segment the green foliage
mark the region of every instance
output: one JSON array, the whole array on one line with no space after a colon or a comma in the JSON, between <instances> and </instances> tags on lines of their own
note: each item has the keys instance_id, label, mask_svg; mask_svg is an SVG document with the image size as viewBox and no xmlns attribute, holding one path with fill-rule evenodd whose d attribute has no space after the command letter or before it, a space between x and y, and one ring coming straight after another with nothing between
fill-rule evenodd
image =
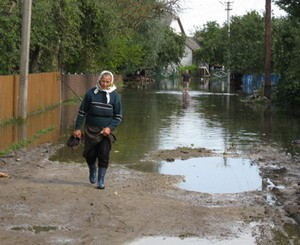
<instances>
[{"instance_id":1,"label":"green foliage","mask_svg":"<svg viewBox=\"0 0 300 245\"><path fill-rule=\"evenodd\" d=\"M8 119L10 120L0 122L0 127L9 125L13 125L14 124L23 122L23 119L19 118L11 118L13 119Z\"/></svg>"},{"instance_id":2,"label":"green foliage","mask_svg":"<svg viewBox=\"0 0 300 245\"><path fill-rule=\"evenodd\" d=\"M164 27L162 23L157 19L149 19L141 23L141 24L137 29L136 35L135 38L136 38L136 42L140 43L144 52L143 58L142 62L141 67L154 67L157 65L158 55L159 50L160 52L162 40L164 39L164 31L161 31Z\"/></svg>"},{"instance_id":3,"label":"green foliage","mask_svg":"<svg viewBox=\"0 0 300 245\"><path fill-rule=\"evenodd\" d=\"M30 72L60 71L74 73L86 72L93 73L105 69L109 69L115 72L124 73L129 73L144 67L154 67L167 65L171 62L177 62L183 54L183 38L170 32L162 22L167 13L172 13L179 0L160 1L156 0L103 0L99 1L91 0L59 0L55 1L45 0L40 0L32 3L31 39L30 48ZM0 0L0 49L1 54L0 65L0 74L17 74L19 69L21 29L21 9L22 1Z\"/></svg>"},{"instance_id":4,"label":"green foliage","mask_svg":"<svg viewBox=\"0 0 300 245\"><path fill-rule=\"evenodd\" d=\"M278 102L286 104L292 106L300 105L300 81L292 80L289 79L284 77L279 82L277 90L277 94Z\"/></svg>"},{"instance_id":5,"label":"green foliage","mask_svg":"<svg viewBox=\"0 0 300 245\"><path fill-rule=\"evenodd\" d=\"M187 70L191 73L197 72L196 71L198 67L199 66L194 65L190 65L188 66L183 66L178 68L179 73L183 73Z\"/></svg>"},{"instance_id":6,"label":"green foliage","mask_svg":"<svg viewBox=\"0 0 300 245\"><path fill-rule=\"evenodd\" d=\"M258 74L263 73L264 69L264 18L255 11L251 11L253 12L248 13L242 17L236 16L232 17L231 29L230 44L230 70L246 74Z\"/></svg>"},{"instance_id":7,"label":"green foliage","mask_svg":"<svg viewBox=\"0 0 300 245\"><path fill-rule=\"evenodd\" d=\"M21 13L20 8L20 4L18 1L2 0L0 2L1 9L0 7L0 70L0 74L14 74L18 72L19 66L20 53L19 49L21 41L21 35L20 37L21 29L21 24L20 19Z\"/></svg>"},{"instance_id":8,"label":"green foliage","mask_svg":"<svg viewBox=\"0 0 300 245\"><path fill-rule=\"evenodd\" d=\"M107 61L107 67L111 70L121 73L131 73L137 70L141 66L143 61L143 57L145 53L140 43L135 41L131 35L122 35L112 41L111 46L111 52L109 55L110 58Z\"/></svg>"},{"instance_id":9,"label":"green foliage","mask_svg":"<svg viewBox=\"0 0 300 245\"><path fill-rule=\"evenodd\" d=\"M36 134L29 138L22 140L21 141L17 143L13 143L11 146L6 149L0 151L0 157L8 154L14 151L22 148L25 147L45 134L46 134L54 130L56 128L54 127L50 127L43 129L36 132Z\"/></svg>"},{"instance_id":10,"label":"green foliage","mask_svg":"<svg viewBox=\"0 0 300 245\"><path fill-rule=\"evenodd\" d=\"M273 51L274 69L279 72L277 73L284 74L292 79L300 80L300 68L299 64L300 60L300 23L287 18L282 18L274 21L273 28L273 43L274 47Z\"/></svg>"},{"instance_id":11,"label":"green foliage","mask_svg":"<svg viewBox=\"0 0 300 245\"><path fill-rule=\"evenodd\" d=\"M80 32L80 28L82 24L82 20L84 17L78 0L61 0L57 1L49 1L54 3L51 10L53 15L53 23L55 27L55 37L56 37L53 48L54 57L52 57L52 63L57 67L56 70L65 71L69 64L77 60L80 55L80 51L83 47L82 42L82 35Z\"/></svg>"},{"instance_id":12,"label":"green foliage","mask_svg":"<svg viewBox=\"0 0 300 245\"><path fill-rule=\"evenodd\" d=\"M30 72L38 72L41 70L46 71L50 71L58 67L52 67L52 61L54 54L55 46L58 41L57 33L53 22L52 9L53 4L49 1L42 0L33 2L31 23L31 37L30 41L31 43L30 54L30 58L32 62L30 62ZM45 69L42 68L45 67Z\"/></svg>"},{"instance_id":13,"label":"green foliage","mask_svg":"<svg viewBox=\"0 0 300 245\"><path fill-rule=\"evenodd\" d=\"M199 62L204 61L210 64L223 64L226 62L227 48L227 44L228 40L225 26L221 28L217 22L213 21L208 23L204 25L203 29L199 30L195 33L195 37L200 43L201 48L200 48L194 52L194 57L195 61L199 63Z\"/></svg>"},{"instance_id":14,"label":"green foliage","mask_svg":"<svg viewBox=\"0 0 300 245\"><path fill-rule=\"evenodd\" d=\"M179 64L182 57L183 57L185 49L185 45L186 37L184 36L179 35L173 32L169 27L165 27L164 30L164 38L161 42L161 46L160 50L158 54L157 67L162 67L167 66L172 63Z\"/></svg>"},{"instance_id":15,"label":"green foliage","mask_svg":"<svg viewBox=\"0 0 300 245\"><path fill-rule=\"evenodd\" d=\"M300 18L300 1L298 0L276 0L275 3L284 10L293 18Z\"/></svg>"},{"instance_id":16,"label":"green foliage","mask_svg":"<svg viewBox=\"0 0 300 245\"><path fill-rule=\"evenodd\" d=\"M279 82L277 90L277 97L280 102L290 105L300 105L300 65L299 67L300 59L300 23L288 18L283 18L276 21L274 27L274 50L273 54L274 60L274 67L276 70L282 77Z\"/></svg>"},{"instance_id":17,"label":"green foliage","mask_svg":"<svg viewBox=\"0 0 300 245\"><path fill-rule=\"evenodd\" d=\"M229 66L230 70L238 73L247 74L264 74L265 50L264 52L265 45L264 38L265 34L264 19L259 13L252 11L243 16L232 16L231 23L230 41L228 44L227 32L226 34L227 26L221 27L215 22L208 22L203 28L195 33L195 37L201 42L201 48L195 51L194 55L197 61L204 61L210 63L227 64L227 60L230 61ZM286 103L290 105L300 105L300 99L300 24L299 20L300 2L291 0L277 0L276 3L288 12L289 16L284 18L276 18L272 19L272 72L281 76L278 87L277 96L278 100L282 103ZM229 47L231 52L227 53Z\"/></svg>"},{"instance_id":18,"label":"green foliage","mask_svg":"<svg viewBox=\"0 0 300 245\"><path fill-rule=\"evenodd\" d=\"M80 42L81 44L77 54L75 52L73 57L67 57L69 58L66 62L65 66L65 70L72 73L77 72L97 72L105 68L107 62L110 45L110 41L114 39L113 20L114 16L112 10L107 10L105 5L102 1L86 0L76 0L80 4L79 8L81 12L80 19L80 26L78 27L78 31L80 38Z\"/></svg>"},{"instance_id":19,"label":"green foliage","mask_svg":"<svg viewBox=\"0 0 300 245\"><path fill-rule=\"evenodd\" d=\"M204 61L210 64L220 64L230 68L231 71L248 74L259 73L263 72L264 66L264 19L257 12L253 11L243 16L233 16L231 20L230 40L228 36L228 28L226 25L221 27L215 22L209 22L200 30L195 33L195 36L199 41L202 47L194 52L197 62Z\"/></svg>"},{"instance_id":20,"label":"green foliage","mask_svg":"<svg viewBox=\"0 0 300 245\"><path fill-rule=\"evenodd\" d=\"M287 104L291 106L300 106L300 65L299 67L300 59L300 4L299 0L277 0L276 3L289 14L288 17L275 20L273 25L274 39L273 37L274 49L273 53L274 61L274 68L280 73L282 77L278 84L277 97L279 102Z\"/></svg>"},{"instance_id":21,"label":"green foliage","mask_svg":"<svg viewBox=\"0 0 300 245\"><path fill-rule=\"evenodd\" d=\"M81 14L76 0L63 0L57 1L41 0L33 2L32 11L31 41L30 56L31 60L30 65L30 72L53 71L60 70L71 57L78 52L81 41L81 37L79 33L80 18Z\"/></svg>"}]
</instances>

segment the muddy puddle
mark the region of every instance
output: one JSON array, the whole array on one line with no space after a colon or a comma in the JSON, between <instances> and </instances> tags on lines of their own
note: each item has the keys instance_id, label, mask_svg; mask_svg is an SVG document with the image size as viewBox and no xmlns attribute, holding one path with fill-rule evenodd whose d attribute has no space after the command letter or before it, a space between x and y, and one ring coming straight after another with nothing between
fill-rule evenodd
<instances>
[{"instance_id":1,"label":"muddy puddle","mask_svg":"<svg viewBox=\"0 0 300 245\"><path fill-rule=\"evenodd\" d=\"M238 158L216 157L201 157L197 158L192 158L184 160L178 159L170 161L164 161L156 163L152 163L155 170L161 174L178 175L184 176L184 181L178 184L179 188L187 190L214 194L227 193L234 193L258 190L259 192L262 188L262 179L259 173L259 168L248 159ZM147 169L147 163L137 165L135 169L140 170Z\"/></svg>"},{"instance_id":2,"label":"muddy puddle","mask_svg":"<svg viewBox=\"0 0 300 245\"><path fill-rule=\"evenodd\" d=\"M238 238L227 240L212 240L195 238L167 237L148 237L140 239L126 245L154 245L152 244L159 245L191 245L195 244L200 245L251 245L255 244L255 239L249 235L245 235L243 236Z\"/></svg>"}]
</instances>

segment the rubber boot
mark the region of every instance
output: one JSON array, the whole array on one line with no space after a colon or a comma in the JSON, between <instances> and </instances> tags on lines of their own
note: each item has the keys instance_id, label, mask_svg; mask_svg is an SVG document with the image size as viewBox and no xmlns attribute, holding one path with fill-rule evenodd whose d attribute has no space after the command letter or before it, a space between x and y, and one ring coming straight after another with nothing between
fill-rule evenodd
<instances>
[{"instance_id":1,"label":"rubber boot","mask_svg":"<svg viewBox=\"0 0 300 245\"><path fill-rule=\"evenodd\" d=\"M90 183L94 184L95 182L96 184L97 170L95 162L94 164L88 164L89 170L89 179Z\"/></svg>"},{"instance_id":2,"label":"rubber boot","mask_svg":"<svg viewBox=\"0 0 300 245\"><path fill-rule=\"evenodd\" d=\"M97 188L100 189L105 189L104 178L106 174L107 168L99 168L98 171L98 177Z\"/></svg>"}]
</instances>

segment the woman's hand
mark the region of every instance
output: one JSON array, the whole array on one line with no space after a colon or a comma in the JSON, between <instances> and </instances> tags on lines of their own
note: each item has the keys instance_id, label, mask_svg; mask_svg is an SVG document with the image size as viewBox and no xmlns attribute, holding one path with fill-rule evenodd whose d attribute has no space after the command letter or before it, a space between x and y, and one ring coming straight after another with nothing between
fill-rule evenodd
<instances>
[{"instance_id":1,"label":"woman's hand","mask_svg":"<svg viewBox=\"0 0 300 245\"><path fill-rule=\"evenodd\" d=\"M104 128L103 127L103 131L102 129L101 134L104 134L102 135L107 136L111 133L111 129L108 127Z\"/></svg>"},{"instance_id":2,"label":"woman's hand","mask_svg":"<svg viewBox=\"0 0 300 245\"><path fill-rule=\"evenodd\" d=\"M73 136L77 138L81 138L81 130L74 130L73 132Z\"/></svg>"}]
</instances>

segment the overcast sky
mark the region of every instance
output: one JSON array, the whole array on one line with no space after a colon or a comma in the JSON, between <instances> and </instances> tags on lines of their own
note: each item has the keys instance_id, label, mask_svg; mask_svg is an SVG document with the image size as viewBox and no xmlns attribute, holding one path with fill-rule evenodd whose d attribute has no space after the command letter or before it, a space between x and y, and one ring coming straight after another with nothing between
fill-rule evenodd
<instances>
[{"instance_id":1,"label":"overcast sky","mask_svg":"<svg viewBox=\"0 0 300 245\"><path fill-rule=\"evenodd\" d=\"M217 21L221 25L225 22L227 22L227 12L225 9L224 0L181 0L181 5L183 9L179 16L183 25L185 31L188 35L194 32L196 26L201 27L209 21ZM258 11L259 13L263 13L265 10L265 0L231 0L231 7L230 16L242 16L248 12L254 10ZM284 10L280 10L273 2L271 8L274 16L281 16L285 14Z\"/></svg>"}]
</instances>

